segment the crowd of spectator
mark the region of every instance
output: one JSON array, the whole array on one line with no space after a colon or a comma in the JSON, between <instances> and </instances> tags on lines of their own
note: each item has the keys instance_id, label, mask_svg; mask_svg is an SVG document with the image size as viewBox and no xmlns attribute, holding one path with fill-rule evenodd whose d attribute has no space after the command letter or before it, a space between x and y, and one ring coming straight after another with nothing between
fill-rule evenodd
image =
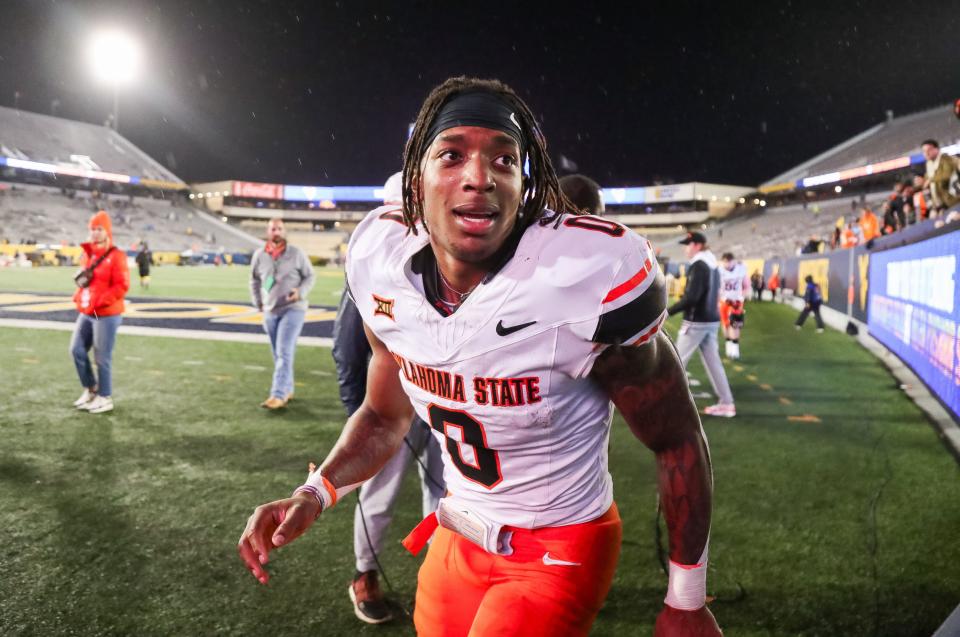
<instances>
[{"instance_id":1,"label":"crowd of spectator","mask_svg":"<svg viewBox=\"0 0 960 637\"><path fill-rule=\"evenodd\" d=\"M881 205L879 211L875 212L867 205L862 205L857 216L840 216L837 220L829 245L831 249L848 248L868 243L878 237L895 233L928 219L936 219L937 226L960 220L960 159L940 152L939 144L934 140L925 140L921 146L926 161L924 174L914 174L912 178L895 182L893 190ZM823 241L818 237L812 236L809 241L797 249L800 254L823 252Z\"/></svg>"}]
</instances>

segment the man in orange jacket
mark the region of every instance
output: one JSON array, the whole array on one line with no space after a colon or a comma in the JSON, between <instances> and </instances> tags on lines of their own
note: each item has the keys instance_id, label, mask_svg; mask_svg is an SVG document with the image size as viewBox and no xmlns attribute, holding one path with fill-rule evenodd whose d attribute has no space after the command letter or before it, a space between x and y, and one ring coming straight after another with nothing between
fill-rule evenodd
<instances>
[{"instance_id":1,"label":"man in orange jacket","mask_svg":"<svg viewBox=\"0 0 960 637\"><path fill-rule=\"evenodd\" d=\"M866 242L881 235L879 219L867 206L861 209L861 216L859 220L859 224L863 235L863 241Z\"/></svg>"},{"instance_id":2,"label":"man in orange jacket","mask_svg":"<svg viewBox=\"0 0 960 637\"><path fill-rule=\"evenodd\" d=\"M84 250L81 271L74 277L78 287L73 298L79 312L70 346L70 350L84 391L74 404L78 409L94 413L113 411L111 363L116 334L121 323L125 295L129 288L129 274L126 254L113 245L111 220L105 211L99 211L89 220L90 242L80 244ZM94 353L94 360L97 369L95 376L88 354L92 346Z\"/></svg>"}]
</instances>

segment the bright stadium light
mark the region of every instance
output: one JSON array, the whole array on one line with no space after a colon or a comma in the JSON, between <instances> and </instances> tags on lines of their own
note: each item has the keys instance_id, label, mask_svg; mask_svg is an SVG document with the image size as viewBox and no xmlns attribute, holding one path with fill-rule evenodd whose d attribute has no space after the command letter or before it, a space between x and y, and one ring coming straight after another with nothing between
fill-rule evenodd
<instances>
[{"instance_id":1,"label":"bright stadium light","mask_svg":"<svg viewBox=\"0 0 960 637\"><path fill-rule=\"evenodd\" d=\"M114 102L113 109L113 129L118 130L119 110L119 92L121 88L131 85L137 78L141 66L142 56L141 48L131 36L118 30L105 30L95 34L90 41L88 52L88 59L91 69L96 80L111 87L113 91Z\"/></svg>"}]
</instances>

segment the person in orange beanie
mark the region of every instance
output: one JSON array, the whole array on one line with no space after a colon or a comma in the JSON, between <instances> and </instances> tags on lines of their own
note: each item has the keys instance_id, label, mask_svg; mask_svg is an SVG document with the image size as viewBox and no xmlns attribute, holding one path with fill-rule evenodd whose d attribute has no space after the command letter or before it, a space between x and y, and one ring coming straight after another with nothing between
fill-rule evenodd
<instances>
[{"instance_id":1,"label":"person in orange beanie","mask_svg":"<svg viewBox=\"0 0 960 637\"><path fill-rule=\"evenodd\" d=\"M93 413L105 413L113 410L111 365L114 346L124 307L124 297L129 289L129 273L126 254L113 245L112 225L109 215L101 210L92 216L89 223L90 233L89 242L80 244L84 251L80 270L75 277L77 289L73 297L78 313L70 348L80 381L84 388L83 393L74 403L75 408ZM94 351L95 375L89 356L91 347Z\"/></svg>"}]
</instances>

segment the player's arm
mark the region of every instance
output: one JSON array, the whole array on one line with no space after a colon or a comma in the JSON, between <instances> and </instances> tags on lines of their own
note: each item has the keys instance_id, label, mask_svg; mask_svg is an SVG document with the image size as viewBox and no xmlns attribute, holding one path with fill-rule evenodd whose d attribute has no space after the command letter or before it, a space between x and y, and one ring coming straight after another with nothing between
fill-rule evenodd
<instances>
[{"instance_id":1,"label":"player's arm","mask_svg":"<svg viewBox=\"0 0 960 637\"><path fill-rule=\"evenodd\" d=\"M680 564L697 564L706 546L710 527L712 491L712 479L708 448L703 436L698 412L689 391L684 370L676 351L669 339L662 332L642 346L609 347L594 364L591 375L604 389L625 419L633 434L656 454L660 495L669 532L671 560Z\"/></svg>"},{"instance_id":2,"label":"player's arm","mask_svg":"<svg viewBox=\"0 0 960 637\"><path fill-rule=\"evenodd\" d=\"M362 483L378 472L394 454L402 443L413 417L413 409L399 379L397 363L385 345L364 325L364 329L371 346L372 354L368 369L366 397L360 407L348 421L339 439L320 468L321 473L338 490Z\"/></svg>"},{"instance_id":3,"label":"player's arm","mask_svg":"<svg viewBox=\"0 0 960 637\"><path fill-rule=\"evenodd\" d=\"M685 372L674 346L664 333L660 332L642 346L611 346L594 362L591 377L602 386L623 416L634 435L656 454L660 496L669 535L671 570L667 602L657 621L655 635L693 634L714 635L721 634L715 620L705 605L706 550L710 528L712 501L712 473L708 449L696 407L688 388Z\"/></svg>"},{"instance_id":4,"label":"player's arm","mask_svg":"<svg viewBox=\"0 0 960 637\"><path fill-rule=\"evenodd\" d=\"M240 557L252 574L262 583L267 583L269 575L264 568L272 549L286 544L303 534L312 524L323 508L331 506L343 495L374 475L398 449L409 428L413 410L399 380L396 362L381 341L366 330L373 351L368 370L366 398L360 407L348 420L337 442L318 471L311 474L306 484L291 497L258 506L249 518L238 545Z\"/></svg>"}]
</instances>

